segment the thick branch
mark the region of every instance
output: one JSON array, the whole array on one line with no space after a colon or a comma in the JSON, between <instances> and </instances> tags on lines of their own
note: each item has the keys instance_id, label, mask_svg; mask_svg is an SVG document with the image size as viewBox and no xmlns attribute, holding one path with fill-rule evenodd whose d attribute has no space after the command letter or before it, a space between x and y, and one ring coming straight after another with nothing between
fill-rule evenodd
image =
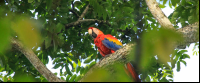
<instances>
[{"instance_id":1,"label":"thick branch","mask_svg":"<svg viewBox=\"0 0 200 83\"><path fill-rule=\"evenodd\" d=\"M59 78L48 69L41 61L35 54L31 49L24 47L22 43L16 39L15 38L11 38L11 42L12 46L24 54L26 57L31 63L40 73L42 75L50 82L66 82L64 81Z\"/></svg>"},{"instance_id":2,"label":"thick branch","mask_svg":"<svg viewBox=\"0 0 200 83\"><path fill-rule=\"evenodd\" d=\"M145 0L148 7L152 14L162 27L166 28L175 29L170 21L164 14L160 8L157 2L155 1L157 0Z\"/></svg>"},{"instance_id":3,"label":"thick branch","mask_svg":"<svg viewBox=\"0 0 200 83\"><path fill-rule=\"evenodd\" d=\"M186 45L188 45L192 43L195 43L199 41L199 22L196 22L196 23L186 26L177 30L178 33L181 33L184 39L183 41L179 41L177 47L179 49L185 49L186 47Z\"/></svg>"}]
</instances>

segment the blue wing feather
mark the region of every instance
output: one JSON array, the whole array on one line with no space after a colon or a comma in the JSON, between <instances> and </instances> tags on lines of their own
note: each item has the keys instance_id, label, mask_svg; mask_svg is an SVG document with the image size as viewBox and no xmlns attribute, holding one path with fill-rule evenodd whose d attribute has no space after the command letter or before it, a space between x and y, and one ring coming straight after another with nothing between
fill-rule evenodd
<instances>
[{"instance_id":1,"label":"blue wing feather","mask_svg":"<svg viewBox=\"0 0 200 83\"><path fill-rule=\"evenodd\" d=\"M103 41L102 39L102 42L106 47L115 51L122 47L123 46L118 45L111 41L110 41L106 38L105 37Z\"/></svg>"}]
</instances>

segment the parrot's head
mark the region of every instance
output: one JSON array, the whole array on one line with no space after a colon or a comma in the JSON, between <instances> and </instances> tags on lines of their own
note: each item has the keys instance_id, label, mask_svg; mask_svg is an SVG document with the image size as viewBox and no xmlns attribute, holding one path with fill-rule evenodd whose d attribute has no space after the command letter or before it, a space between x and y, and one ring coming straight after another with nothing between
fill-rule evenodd
<instances>
[{"instance_id":1,"label":"parrot's head","mask_svg":"<svg viewBox=\"0 0 200 83\"><path fill-rule=\"evenodd\" d=\"M89 27L88 30L89 35L93 37L91 38L95 38L99 35L104 33L98 29L93 27Z\"/></svg>"}]
</instances>

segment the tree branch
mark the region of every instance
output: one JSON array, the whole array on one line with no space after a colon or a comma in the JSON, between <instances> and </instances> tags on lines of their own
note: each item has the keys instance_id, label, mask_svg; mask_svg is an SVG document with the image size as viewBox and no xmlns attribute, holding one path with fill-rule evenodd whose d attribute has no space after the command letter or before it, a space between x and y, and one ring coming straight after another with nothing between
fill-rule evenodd
<instances>
[{"instance_id":1,"label":"tree branch","mask_svg":"<svg viewBox=\"0 0 200 83\"><path fill-rule=\"evenodd\" d=\"M78 21L83 19L83 18L87 12L89 8L89 3L79 18Z\"/></svg>"},{"instance_id":2,"label":"tree branch","mask_svg":"<svg viewBox=\"0 0 200 83\"><path fill-rule=\"evenodd\" d=\"M32 50L32 49L27 48L24 46L23 45L21 42L14 38L11 38L11 42L12 46L24 54L26 57L37 70L40 74L44 76L49 82L64 82L66 81L62 80L59 78L54 74L46 67Z\"/></svg>"},{"instance_id":3,"label":"tree branch","mask_svg":"<svg viewBox=\"0 0 200 83\"><path fill-rule=\"evenodd\" d=\"M157 0L145 0L148 7L150 11L155 18L159 23L159 24L165 28L174 29L175 31L175 29L170 21L164 14L160 8L157 2L155 1Z\"/></svg>"},{"instance_id":4,"label":"tree branch","mask_svg":"<svg viewBox=\"0 0 200 83\"><path fill-rule=\"evenodd\" d=\"M109 25L110 27L111 25L108 21L104 21L96 19L85 19L83 20L79 20L75 22L70 23L65 25L65 27L68 27L75 26L81 23L86 22L94 22L95 21L99 23L104 23Z\"/></svg>"},{"instance_id":5,"label":"tree branch","mask_svg":"<svg viewBox=\"0 0 200 83\"><path fill-rule=\"evenodd\" d=\"M76 13L74 10L70 9L68 10L77 16L75 17L79 17L77 18L81 17L77 14L79 13Z\"/></svg>"},{"instance_id":6,"label":"tree branch","mask_svg":"<svg viewBox=\"0 0 200 83\"><path fill-rule=\"evenodd\" d=\"M94 22L95 21L99 23L104 23L110 26L112 25L107 21L104 21L96 19L86 19L82 20L85 15L87 12L89 8L89 3L87 6L81 15L82 16L79 16L79 19L77 21L69 23L65 25L65 28L68 29L68 27L76 26L77 25L84 22L89 22L90 21ZM75 12L73 13L78 15L77 13L70 9L70 10L72 13Z\"/></svg>"},{"instance_id":7,"label":"tree branch","mask_svg":"<svg viewBox=\"0 0 200 83\"><path fill-rule=\"evenodd\" d=\"M85 15L89 8L89 3L81 15L80 17L79 15L79 19L75 22L70 23L65 25L65 28L68 29L68 27L74 26L79 24L80 22L81 20L82 22L82 19Z\"/></svg>"},{"instance_id":8,"label":"tree branch","mask_svg":"<svg viewBox=\"0 0 200 83\"><path fill-rule=\"evenodd\" d=\"M199 41L199 22L196 22L196 23L186 26L182 28L179 28L177 31L177 32L182 34L182 37L185 39L183 41L179 41L177 45L177 48L180 49L185 49L186 47L186 45L188 45L192 43L195 43Z\"/></svg>"}]
</instances>

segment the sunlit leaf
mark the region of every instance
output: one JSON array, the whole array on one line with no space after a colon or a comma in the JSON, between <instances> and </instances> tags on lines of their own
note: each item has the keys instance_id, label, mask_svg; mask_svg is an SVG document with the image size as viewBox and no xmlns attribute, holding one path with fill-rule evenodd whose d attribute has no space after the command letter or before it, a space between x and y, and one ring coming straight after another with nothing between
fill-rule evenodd
<instances>
[{"instance_id":1,"label":"sunlit leaf","mask_svg":"<svg viewBox=\"0 0 200 83\"><path fill-rule=\"evenodd\" d=\"M15 75L13 76L14 80L14 82L32 82L36 81L32 75L29 75L25 73L19 72L15 72ZM24 79L21 79L22 78Z\"/></svg>"},{"instance_id":2,"label":"sunlit leaf","mask_svg":"<svg viewBox=\"0 0 200 83\"><path fill-rule=\"evenodd\" d=\"M94 72L87 76L88 77L84 79L83 82L103 82L110 77L109 76L109 75L107 71L105 70L95 70ZM92 79L91 80L91 78L92 78Z\"/></svg>"},{"instance_id":3,"label":"sunlit leaf","mask_svg":"<svg viewBox=\"0 0 200 83\"><path fill-rule=\"evenodd\" d=\"M37 29L36 25L34 25L30 19L23 17L20 18L22 19L19 19L16 23L12 22L12 28L18 35L19 40L21 40L27 47L31 48L37 45L40 45L41 41L40 42L41 38L40 35L38 31L38 27Z\"/></svg>"},{"instance_id":4,"label":"sunlit leaf","mask_svg":"<svg viewBox=\"0 0 200 83\"><path fill-rule=\"evenodd\" d=\"M9 22L10 24L9 19L2 19L4 20L0 20L0 28L1 26L0 31L0 41L1 43L0 48L0 52L6 51L4 50L9 47L10 36L11 34L10 26Z\"/></svg>"},{"instance_id":5,"label":"sunlit leaf","mask_svg":"<svg viewBox=\"0 0 200 83\"><path fill-rule=\"evenodd\" d=\"M141 62L142 66L143 67L147 67L150 62L149 63L149 58L154 55L157 55L158 56L158 60L163 63L166 64L170 61L170 56L169 56L172 52L173 54L174 44L175 46L174 42L182 40L181 39L181 38L180 34L177 33L171 30L165 29L161 29L163 28L159 29L159 31L155 30L151 31L147 33L143 34L142 47L143 52L142 52L143 54Z\"/></svg>"},{"instance_id":6,"label":"sunlit leaf","mask_svg":"<svg viewBox=\"0 0 200 83\"><path fill-rule=\"evenodd\" d=\"M31 3L35 0L28 0L28 3Z\"/></svg>"},{"instance_id":7,"label":"sunlit leaf","mask_svg":"<svg viewBox=\"0 0 200 83\"><path fill-rule=\"evenodd\" d=\"M160 8L165 8L167 6L160 4L159 5Z\"/></svg>"},{"instance_id":8,"label":"sunlit leaf","mask_svg":"<svg viewBox=\"0 0 200 83\"><path fill-rule=\"evenodd\" d=\"M90 63L88 62L92 61L91 56L87 58L84 62L85 63Z\"/></svg>"}]
</instances>

